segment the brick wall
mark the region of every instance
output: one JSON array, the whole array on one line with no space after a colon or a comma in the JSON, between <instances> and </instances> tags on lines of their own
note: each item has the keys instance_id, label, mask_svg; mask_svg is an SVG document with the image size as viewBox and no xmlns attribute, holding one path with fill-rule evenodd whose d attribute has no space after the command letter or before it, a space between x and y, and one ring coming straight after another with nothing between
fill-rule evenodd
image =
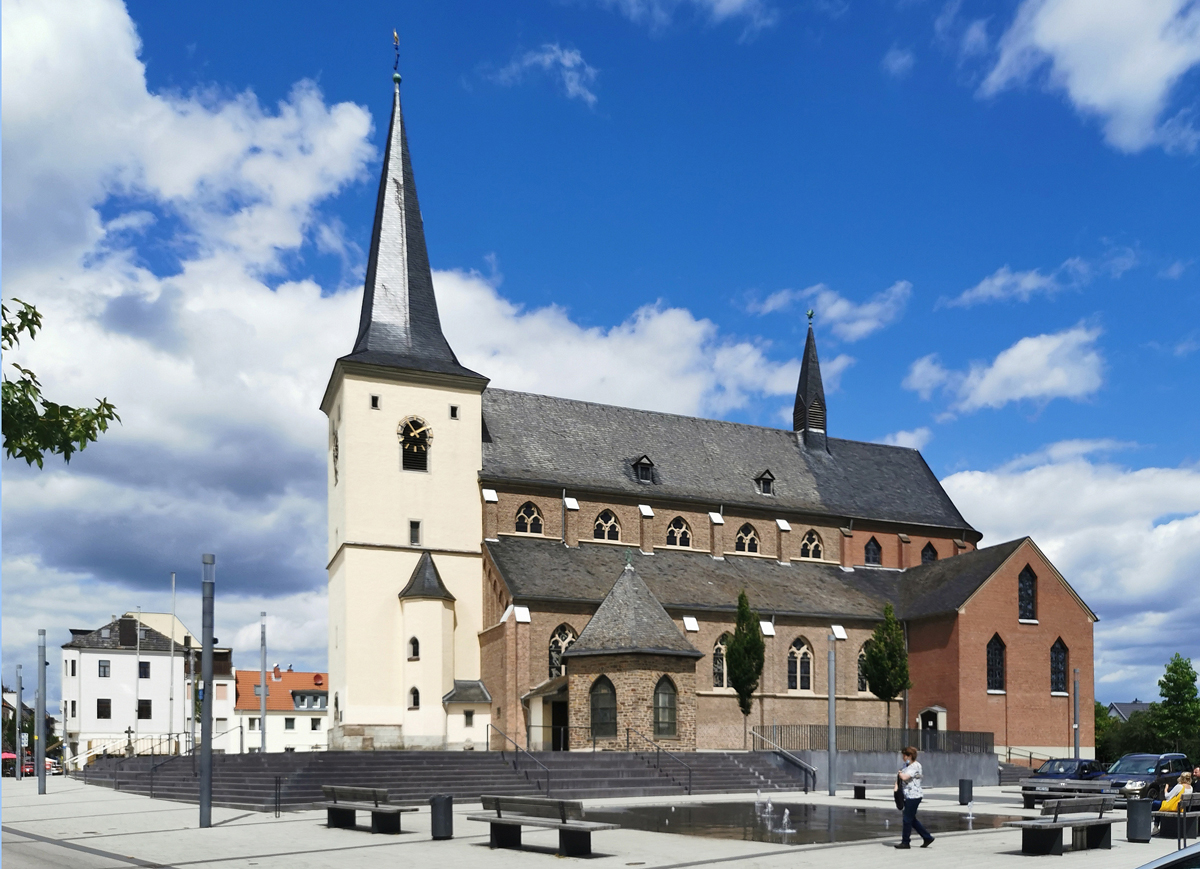
<instances>
[{"instance_id":1,"label":"brick wall","mask_svg":"<svg viewBox=\"0 0 1200 869\"><path fill-rule=\"evenodd\" d=\"M632 728L653 739L653 693L660 679L665 675L673 681L677 690L676 737L656 737L672 750L692 751L696 748L695 660L683 657L632 654L587 656L568 658L569 718L574 733L582 734L591 727L591 686L602 675L607 676L615 687L617 710L617 737L597 741L597 748L625 749L626 744L626 728Z\"/></svg>"}]
</instances>

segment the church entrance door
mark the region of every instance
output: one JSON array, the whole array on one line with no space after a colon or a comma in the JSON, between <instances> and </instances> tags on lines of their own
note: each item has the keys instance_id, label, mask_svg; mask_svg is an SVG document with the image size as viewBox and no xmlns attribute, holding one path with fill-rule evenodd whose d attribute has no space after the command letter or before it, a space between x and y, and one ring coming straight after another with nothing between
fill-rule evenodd
<instances>
[{"instance_id":1,"label":"church entrance door","mask_svg":"<svg viewBox=\"0 0 1200 869\"><path fill-rule=\"evenodd\" d=\"M552 751L569 751L569 725L568 703L564 701L556 701L551 703Z\"/></svg>"}]
</instances>

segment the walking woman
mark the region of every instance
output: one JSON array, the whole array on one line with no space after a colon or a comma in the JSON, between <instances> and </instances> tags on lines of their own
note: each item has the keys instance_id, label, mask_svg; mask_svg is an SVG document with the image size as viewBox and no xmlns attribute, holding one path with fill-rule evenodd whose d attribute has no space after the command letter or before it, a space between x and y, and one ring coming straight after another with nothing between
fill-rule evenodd
<instances>
[{"instance_id":1,"label":"walking woman","mask_svg":"<svg viewBox=\"0 0 1200 869\"><path fill-rule=\"evenodd\" d=\"M900 849L909 849L911 834L914 828L923 840L922 848L929 847L935 840L916 817L917 811L923 797L921 781L923 777L922 765L917 761L918 752L915 747L909 746L902 750L904 765L898 773L899 780L895 786L898 791L903 783L904 806L903 813L902 842L894 847Z\"/></svg>"}]
</instances>

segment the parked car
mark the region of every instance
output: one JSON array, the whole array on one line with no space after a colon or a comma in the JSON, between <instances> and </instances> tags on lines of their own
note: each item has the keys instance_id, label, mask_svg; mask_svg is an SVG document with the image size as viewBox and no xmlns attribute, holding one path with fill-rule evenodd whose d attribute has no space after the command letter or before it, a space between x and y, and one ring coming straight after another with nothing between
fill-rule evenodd
<instances>
[{"instance_id":1,"label":"parked car","mask_svg":"<svg viewBox=\"0 0 1200 869\"><path fill-rule=\"evenodd\" d=\"M1089 780L1099 777L1107 772L1106 765L1096 760L1067 758L1055 758L1045 762L1034 772L1034 776L1041 778L1049 778L1083 780Z\"/></svg>"},{"instance_id":2,"label":"parked car","mask_svg":"<svg viewBox=\"0 0 1200 869\"><path fill-rule=\"evenodd\" d=\"M1177 753L1158 754L1127 754L1114 763L1104 775L1099 776L1098 780L1109 782L1127 799L1136 798L1161 799L1163 794L1176 784L1181 773L1192 770L1193 766L1185 755Z\"/></svg>"}]
</instances>

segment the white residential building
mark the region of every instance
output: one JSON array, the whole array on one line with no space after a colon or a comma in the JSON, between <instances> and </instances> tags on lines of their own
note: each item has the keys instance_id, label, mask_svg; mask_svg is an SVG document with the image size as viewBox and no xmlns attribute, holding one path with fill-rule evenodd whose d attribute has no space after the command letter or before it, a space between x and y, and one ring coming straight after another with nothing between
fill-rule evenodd
<instances>
[{"instance_id":1,"label":"white residential building","mask_svg":"<svg viewBox=\"0 0 1200 869\"><path fill-rule=\"evenodd\" d=\"M327 746L326 722L328 677L326 673L282 670L277 663L267 674L267 702L266 731L268 752L325 750ZM257 752L262 748L260 670L241 670L236 673L237 697L236 705L237 723L243 725L246 751Z\"/></svg>"}]
</instances>

